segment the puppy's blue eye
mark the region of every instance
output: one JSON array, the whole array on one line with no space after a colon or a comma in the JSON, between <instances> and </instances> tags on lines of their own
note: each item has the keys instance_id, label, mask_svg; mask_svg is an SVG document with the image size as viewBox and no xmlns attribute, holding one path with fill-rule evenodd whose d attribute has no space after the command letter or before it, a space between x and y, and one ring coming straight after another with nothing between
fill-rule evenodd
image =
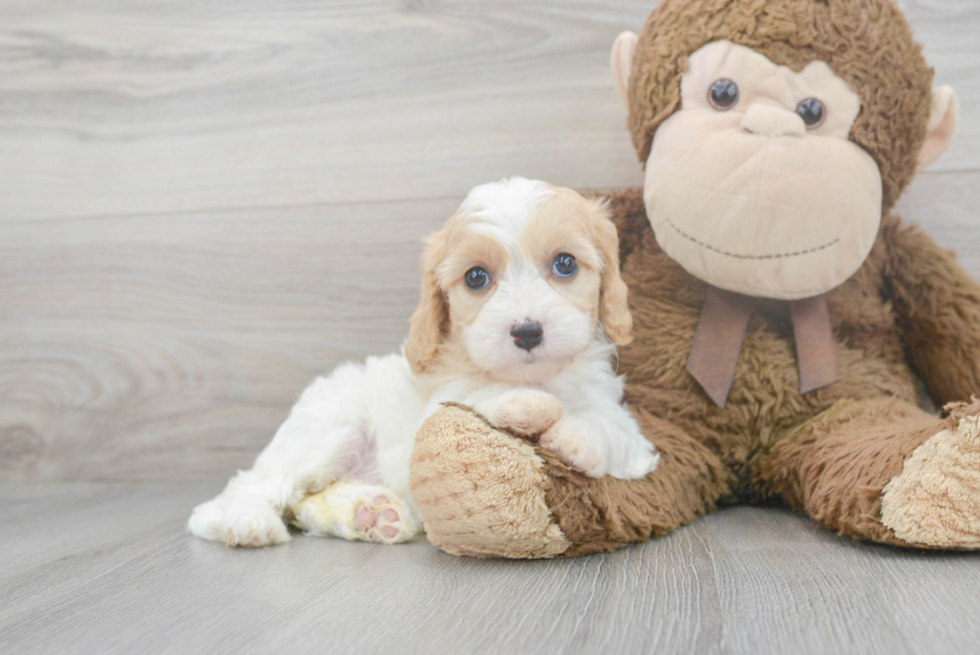
<instances>
[{"instance_id":1,"label":"puppy's blue eye","mask_svg":"<svg viewBox=\"0 0 980 655\"><path fill-rule=\"evenodd\" d=\"M552 271L555 275L560 277L567 278L575 275L578 269L578 265L575 257L567 253L561 253L554 258Z\"/></svg>"},{"instance_id":2,"label":"puppy's blue eye","mask_svg":"<svg viewBox=\"0 0 980 655\"><path fill-rule=\"evenodd\" d=\"M467 271L464 277L464 280L467 287L473 290L479 290L484 288L490 283L490 277L486 270L480 267L473 267Z\"/></svg>"}]
</instances>

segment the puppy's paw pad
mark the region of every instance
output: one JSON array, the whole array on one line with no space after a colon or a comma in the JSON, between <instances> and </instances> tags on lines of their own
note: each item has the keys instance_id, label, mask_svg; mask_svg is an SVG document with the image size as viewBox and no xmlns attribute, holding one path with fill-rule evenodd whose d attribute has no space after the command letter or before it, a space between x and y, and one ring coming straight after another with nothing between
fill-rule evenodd
<instances>
[{"instance_id":1,"label":"puppy's paw pad","mask_svg":"<svg viewBox=\"0 0 980 655\"><path fill-rule=\"evenodd\" d=\"M509 429L519 434L527 436L540 435L561 419L563 412L563 406L560 400L551 394L536 390L524 390L509 395L500 402L493 416L488 418L494 426Z\"/></svg>"},{"instance_id":2,"label":"puppy's paw pad","mask_svg":"<svg viewBox=\"0 0 980 655\"><path fill-rule=\"evenodd\" d=\"M362 539L378 543L393 544L407 541L415 535L418 529L407 507L399 499L383 495L378 495L368 500L363 500L357 504L355 512L355 523L357 530L357 536Z\"/></svg>"}]
</instances>

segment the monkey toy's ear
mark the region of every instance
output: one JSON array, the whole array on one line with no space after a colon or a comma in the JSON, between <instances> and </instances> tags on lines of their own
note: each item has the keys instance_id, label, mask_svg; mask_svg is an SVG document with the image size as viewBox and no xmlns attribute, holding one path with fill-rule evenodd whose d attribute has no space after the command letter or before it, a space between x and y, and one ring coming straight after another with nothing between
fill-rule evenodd
<instances>
[{"instance_id":1,"label":"monkey toy's ear","mask_svg":"<svg viewBox=\"0 0 980 655\"><path fill-rule=\"evenodd\" d=\"M942 86L933 90L926 138L918 156L917 170L922 170L935 161L948 147L955 132L959 116L958 101L954 90L948 86Z\"/></svg>"},{"instance_id":2,"label":"monkey toy's ear","mask_svg":"<svg viewBox=\"0 0 980 655\"><path fill-rule=\"evenodd\" d=\"M638 41L638 36L634 33L627 30L618 35L612 47L611 54L611 68L617 93L624 106L628 109L628 84L634 55Z\"/></svg>"}]
</instances>

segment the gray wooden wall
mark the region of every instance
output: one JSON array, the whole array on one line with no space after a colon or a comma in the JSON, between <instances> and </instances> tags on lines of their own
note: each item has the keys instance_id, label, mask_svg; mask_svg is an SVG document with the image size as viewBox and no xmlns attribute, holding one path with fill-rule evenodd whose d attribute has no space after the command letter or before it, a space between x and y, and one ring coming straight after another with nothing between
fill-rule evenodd
<instances>
[{"instance_id":1,"label":"gray wooden wall","mask_svg":"<svg viewBox=\"0 0 980 655\"><path fill-rule=\"evenodd\" d=\"M564 185L610 188L642 182L608 70L607 51L618 31L640 27L654 0L457 2L117 0L5 0L0 6L0 479L145 480L225 475L251 462L310 378L344 360L398 348L416 297L419 239L444 221L472 185L518 173ZM963 120L955 146L909 190L900 209L952 248L975 275L980 272L980 4L976 0L907 0L902 3L942 83L957 87Z\"/></svg>"}]
</instances>

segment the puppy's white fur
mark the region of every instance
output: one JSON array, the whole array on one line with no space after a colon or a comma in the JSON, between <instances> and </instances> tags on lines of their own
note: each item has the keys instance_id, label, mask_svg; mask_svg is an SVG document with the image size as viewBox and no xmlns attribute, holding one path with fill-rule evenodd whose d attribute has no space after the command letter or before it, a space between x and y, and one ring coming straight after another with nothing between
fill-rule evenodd
<instances>
[{"instance_id":1,"label":"puppy's white fur","mask_svg":"<svg viewBox=\"0 0 980 655\"><path fill-rule=\"evenodd\" d=\"M615 345L631 341L625 285L619 277L617 236L603 206L571 191L520 178L475 187L444 228L429 238L423 258L422 301L414 314L403 354L368 358L364 365L346 364L310 384L251 470L239 472L220 495L194 509L188 527L196 536L239 546L262 546L286 542L290 537L282 518L289 509L298 524L340 537L393 543L411 538L420 527L408 490L409 460L415 435L424 420L446 401L471 406L493 425L534 437L572 467L591 476L642 477L655 469L659 457L622 403L624 381L614 373ZM542 343L529 350L517 347L511 329L528 321L541 323ZM565 279L551 267L556 255L573 254L579 271ZM475 291L464 284L464 274L475 266L487 270L490 284ZM308 494L322 490L316 508L301 504Z\"/></svg>"}]
</instances>

